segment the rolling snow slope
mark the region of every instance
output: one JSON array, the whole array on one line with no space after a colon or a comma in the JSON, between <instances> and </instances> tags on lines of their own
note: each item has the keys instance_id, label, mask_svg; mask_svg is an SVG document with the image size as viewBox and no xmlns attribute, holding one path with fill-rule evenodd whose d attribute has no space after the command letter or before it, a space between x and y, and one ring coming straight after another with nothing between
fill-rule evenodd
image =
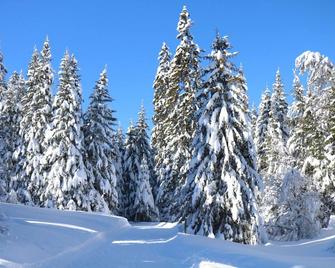
<instances>
[{"instance_id":1,"label":"rolling snow slope","mask_svg":"<svg viewBox=\"0 0 335 268\"><path fill-rule=\"evenodd\" d=\"M8 233L0 236L0 267L134 267L279 267L335 267L335 217L333 217L331 227L322 231L319 237L312 240L305 240L294 242L270 243L266 245L252 246L243 245L225 241L178 233L178 226L170 223L146 223L130 225L127 220L121 217L93 214L82 212L59 211L50 209L35 208L18 205L0 203L0 210L5 216L0 224L8 226Z\"/></svg>"}]
</instances>

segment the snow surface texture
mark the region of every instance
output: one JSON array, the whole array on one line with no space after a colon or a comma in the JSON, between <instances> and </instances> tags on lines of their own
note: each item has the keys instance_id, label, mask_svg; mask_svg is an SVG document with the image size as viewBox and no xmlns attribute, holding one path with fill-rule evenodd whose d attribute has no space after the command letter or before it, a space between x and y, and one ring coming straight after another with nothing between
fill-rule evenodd
<instances>
[{"instance_id":1,"label":"snow surface texture","mask_svg":"<svg viewBox=\"0 0 335 268\"><path fill-rule=\"evenodd\" d=\"M330 267L334 267L335 259L334 247L335 243L335 217L332 218L328 229L323 229L319 237L312 240L302 240L295 242L278 242L255 246L244 245L215 239L178 233L178 226L171 223L140 223L133 225L129 224L126 219L121 217L79 212L35 208L19 205L0 203L0 211L7 216L1 218L1 225L5 225L8 229L7 233L0 235L0 267L101 267L221 267Z\"/></svg>"}]
</instances>

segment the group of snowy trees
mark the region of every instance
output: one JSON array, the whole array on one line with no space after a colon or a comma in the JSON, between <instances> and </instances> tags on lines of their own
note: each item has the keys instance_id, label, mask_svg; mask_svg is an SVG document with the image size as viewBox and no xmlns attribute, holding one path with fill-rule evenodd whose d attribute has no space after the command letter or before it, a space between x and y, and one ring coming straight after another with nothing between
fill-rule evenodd
<instances>
[{"instance_id":1,"label":"group of snowy trees","mask_svg":"<svg viewBox=\"0 0 335 268\"><path fill-rule=\"evenodd\" d=\"M233 60L237 53L232 51L228 38L217 33L207 56L203 56L191 33L192 22L185 6L180 14L177 27L179 43L173 56L165 42L159 54L159 64L154 82L154 126L150 143L144 107L142 105L136 124L131 123L124 138L121 129L116 130L114 112L110 107L111 97L108 92L108 81L106 69L102 71L93 91L87 111L83 115L80 79L77 60L66 51L60 65L58 89L55 97L50 93L54 82L49 43L47 39L40 54L35 48L28 70L27 79L15 72L6 82L6 70L0 55L0 178L0 196L3 201L74 210L97 211L122 215L133 221L180 221L186 232L250 244L255 244L266 240L266 232L271 239L290 240L311 237L328 224L330 215L335 212L335 68L327 57L313 52L306 52L296 59L293 85L294 103L288 104L278 69L272 91L265 89L258 111L249 109L246 80L242 68L235 65ZM306 80L306 86L299 81Z\"/></svg>"},{"instance_id":2,"label":"group of snowy trees","mask_svg":"<svg viewBox=\"0 0 335 268\"><path fill-rule=\"evenodd\" d=\"M51 66L51 54L48 38L44 43L42 51L34 50L28 69L27 79L21 74L14 72L7 83L5 79L6 72L1 54L0 59L0 166L0 196L2 201L73 210L97 211L124 215L134 220L158 220L158 211L154 204L150 181L153 176L153 162L144 109L140 111L137 125L130 127L125 144L121 130L116 131L114 112L109 105L112 100L108 91L107 69L103 70L94 88L87 111L82 114L82 92L77 59L66 51L60 65L58 89L56 95L52 96L51 91L54 81L54 73ZM130 188L133 192L129 193Z\"/></svg>"},{"instance_id":3,"label":"group of snowy trees","mask_svg":"<svg viewBox=\"0 0 335 268\"><path fill-rule=\"evenodd\" d=\"M200 63L202 59L201 50L194 41L191 31L192 22L185 6L179 17L177 38L180 42L176 49L175 54L172 58L165 42L159 55L159 65L154 85L154 125L152 141L155 157L155 166L158 187L156 202L159 208L161 219L171 221L183 221L186 232L221 238L243 243L258 243L261 239L261 222L257 207L257 199L261 184L261 179L257 172L256 157L251 132L251 127L248 109L247 87L242 68L237 68L231 60L237 53L231 51L231 46L227 37L221 37L218 33L213 42L211 53L204 58L208 63L207 67L202 67Z\"/></svg>"},{"instance_id":4,"label":"group of snowy trees","mask_svg":"<svg viewBox=\"0 0 335 268\"><path fill-rule=\"evenodd\" d=\"M289 106L286 99L279 71L277 71L272 93L266 89L262 97L257 117L254 123L254 134L257 153L258 169L263 178L264 190L260 203L263 218L270 238L290 240L294 239L309 238L316 234L321 227L327 227L330 215L335 213L335 196L334 153L333 149L335 145L333 137L334 106L335 68L331 61L320 53L308 51L296 58L292 91L294 98L293 103ZM301 80L306 80L306 85L302 84Z\"/></svg>"},{"instance_id":5,"label":"group of snowy trees","mask_svg":"<svg viewBox=\"0 0 335 268\"><path fill-rule=\"evenodd\" d=\"M161 219L172 221L178 220L184 223L185 231L245 243L255 243L266 240L262 227L271 239L291 240L311 237L318 233L319 229L328 225L330 215L335 213L334 136L335 72L334 67L328 58L317 52L306 52L297 58L294 71L293 91L294 101L290 106L287 101L279 70L276 74L272 90L266 89L262 97L259 109L249 110L246 82L242 68L237 68L231 59L237 54L232 52L228 38L217 35L214 40L211 53L204 58L190 31L192 24L186 7L181 12L177 28L179 44L173 58L164 42L159 57L159 65L154 85L154 126L152 139L158 187L156 202L159 208ZM301 79L306 81L306 85L302 86Z\"/></svg>"}]
</instances>

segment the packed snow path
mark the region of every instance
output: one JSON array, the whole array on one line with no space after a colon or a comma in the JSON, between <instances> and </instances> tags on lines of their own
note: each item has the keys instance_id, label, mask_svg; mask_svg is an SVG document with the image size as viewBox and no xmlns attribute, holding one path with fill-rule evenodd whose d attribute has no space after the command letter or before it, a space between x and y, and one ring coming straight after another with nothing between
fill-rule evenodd
<instances>
[{"instance_id":1,"label":"packed snow path","mask_svg":"<svg viewBox=\"0 0 335 268\"><path fill-rule=\"evenodd\" d=\"M335 267L335 217L332 218L332 227L322 231L319 237L312 240L305 240L294 242L271 243L259 246L249 246L197 236L183 234L178 232L178 225L167 223L144 223L130 225L125 218L100 215L81 212L59 211L50 209L43 209L0 203L0 211L5 215L0 222L7 227L8 231L6 235L0 235L0 267L134 267L276 267Z\"/></svg>"}]
</instances>

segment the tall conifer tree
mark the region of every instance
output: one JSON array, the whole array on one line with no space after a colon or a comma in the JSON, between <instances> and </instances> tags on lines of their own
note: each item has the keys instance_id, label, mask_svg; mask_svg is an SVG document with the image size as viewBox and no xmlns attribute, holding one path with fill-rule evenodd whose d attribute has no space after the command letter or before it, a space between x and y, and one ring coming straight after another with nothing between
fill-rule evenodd
<instances>
[{"instance_id":1,"label":"tall conifer tree","mask_svg":"<svg viewBox=\"0 0 335 268\"><path fill-rule=\"evenodd\" d=\"M160 175L160 187L157 199L162 217L166 220L175 220L180 217L180 212L179 207L182 201L180 190L186 179L188 173L191 157L192 141L194 136L196 123L195 124L196 97L197 91L200 86L200 64L199 66L200 50L198 45L194 43L190 30L192 23L187 8L184 6L179 18L177 29L178 31L177 39L180 41L170 65L169 76L169 85L166 94L166 102L165 107L169 113L165 121L165 138L168 142L165 148L164 161Z\"/></svg>"},{"instance_id":2,"label":"tall conifer tree","mask_svg":"<svg viewBox=\"0 0 335 268\"><path fill-rule=\"evenodd\" d=\"M4 65L3 60L3 56L1 52L0 53L0 163L0 200L5 200L7 196L6 192L7 190L7 170L6 157L7 159L6 152L6 138L7 134L5 129L3 128L3 124L5 124L4 118L2 114L2 112L5 100L4 99L4 95L7 88L5 78L7 71Z\"/></svg>"},{"instance_id":3,"label":"tall conifer tree","mask_svg":"<svg viewBox=\"0 0 335 268\"><path fill-rule=\"evenodd\" d=\"M186 197L184 204L186 206L184 218L186 231L213 237L218 237L237 242L252 244L260 242L260 225L256 202L256 197L261 181L256 169L256 161L254 153L250 121L246 107L245 101L247 97L245 93L246 88L245 81L230 60L235 54L230 52L231 47L227 37L216 36L212 46L212 51L208 58L211 64L206 71L208 77L204 85L204 92L207 100L201 108L196 136L193 144L194 150L190 173L185 187Z\"/></svg>"},{"instance_id":4,"label":"tall conifer tree","mask_svg":"<svg viewBox=\"0 0 335 268\"><path fill-rule=\"evenodd\" d=\"M157 176L158 181L157 182L159 185L159 180L162 176L163 169L163 164L165 156L165 148L167 144L167 140L165 139L166 133L166 120L169 114L169 110L167 106L167 95L169 84L170 54L168 46L164 42L161 49L159 56L159 64L156 75L153 87L154 87L154 98L153 102L154 106L154 113L153 120L154 126L152 132L152 144L153 150L155 157L155 172ZM158 185L153 185L154 195L157 191Z\"/></svg>"},{"instance_id":5,"label":"tall conifer tree","mask_svg":"<svg viewBox=\"0 0 335 268\"><path fill-rule=\"evenodd\" d=\"M44 205L48 207L55 207L60 209L81 210L90 210L89 196L93 196L88 192L91 190L87 176L87 171L83 159L83 154L84 150L83 145L82 120L81 107L82 99L80 81L78 71L77 60L66 52L61 62L59 75L60 81L58 91L53 102L53 116L50 130L48 132L46 141L48 148L46 152L44 161L47 168L45 175L45 179L47 183L42 196Z\"/></svg>"},{"instance_id":6,"label":"tall conifer tree","mask_svg":"<svg viewBox=\"0 0 335 268\"><path fill-rule=\"evenodd\" d=\"M109 209L114 213L116 213L118 208L118 196L116 188L117 179L116 168L117 155L115 153L115 134L113 129L116 119L114 118L113 111L108 105L112 100L108 92L108 81L106 68L100 73L100 77L96 84L94 91L90 98L90 104L87 111L84 116L84 134L86 153L85 161L88 172L88 180L93 184L95 189L101 194L107 207L95 207L94 210L101 210L105 211Z\"/></svg>"}]
</instances>

